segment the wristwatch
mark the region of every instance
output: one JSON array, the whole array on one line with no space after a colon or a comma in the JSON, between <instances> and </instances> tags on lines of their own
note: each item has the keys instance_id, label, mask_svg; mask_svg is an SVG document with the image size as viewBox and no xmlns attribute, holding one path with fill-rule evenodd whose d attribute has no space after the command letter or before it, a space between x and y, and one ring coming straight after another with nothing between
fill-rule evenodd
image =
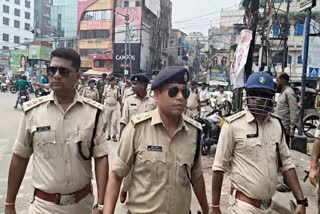
<instances>
[{"instance_id":1,"label":"wristwatch","mask_svg":"<svg viewBox=\"0 0 320 214\"><path fill-rule=\"evenodd\" d=\"M302 200L296 200L297 204L298 205L302 205L306 207L308 207L308 199L306 198Z\"/></svg>"},{"instance_id":2,"label":"wristwatch","mask_svg":"<svg viewBox=\"0 0 320 214\"><path fill-rule=\"evenodd\" d=\"M95 204L93 207L93 209L97 209L102 212L103 212L104 205L100 204Z\"/></svg>"}]
</instances>

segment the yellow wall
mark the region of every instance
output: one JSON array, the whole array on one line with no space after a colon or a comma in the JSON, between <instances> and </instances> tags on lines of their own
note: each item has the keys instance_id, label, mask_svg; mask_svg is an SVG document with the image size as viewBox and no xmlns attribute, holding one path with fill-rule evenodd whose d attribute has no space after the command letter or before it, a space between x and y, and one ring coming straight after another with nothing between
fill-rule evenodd
<instances>
[{"instance_id":1,"label":"yellow wall","mask_svg":"<svg viewBox=\"0 0 320 214\"><path fill-rule=\"evenodd\" d=\"M94 4L89 7L88 7L87 11L98 10L111 9L112 7L112 1L114 0L98 0L98 1L94 3Z\"/></svg>"},{"instance_id":2,"label":"yellow wall","mask_svg":"<svg viewBox=\"0 0 320 214\"><path fill-rule=\"evenodd\" d=\"M101 22L101 28L104 29L111 29L112 25L111 20L102 20L98 22ZM86 30L90 30L90 28L88 29L88 24L93 21L81 21L80 26L80 30Z\"/></svg>"},{"instance_id":3,"label":"yellow wall","mask_svg":"<svg viewBox=\"0 0 320 214\"><path fill-rule=\"evenodd\" d=\"M79 45L79 49L96 49L107 48L112 45L112 41L111 40L95 39L93 40L80 40L78 44Z\"/></svg>"},{"instance_id":4,"label":"yellow wall","mask_svg":"<svg viewBox=\"0 0 320 214\"><path fill-rule=\"evenodd\" d=\"M91 68L92 66L92 60L91 60L88 58L81 58L81 67L84 68Z\"/></svg>"}]
</instances>

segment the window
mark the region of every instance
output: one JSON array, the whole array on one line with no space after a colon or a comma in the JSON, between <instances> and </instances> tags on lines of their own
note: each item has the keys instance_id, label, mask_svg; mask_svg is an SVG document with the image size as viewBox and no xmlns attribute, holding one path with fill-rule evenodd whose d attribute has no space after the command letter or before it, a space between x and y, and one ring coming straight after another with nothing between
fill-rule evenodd
<instances>
[{"instance_id":1,"label":"window","mask_svg":"<svg viewBox=\"0 0 320 214\"><path fill-rule=\"evenodd\" d=\"M15 4L20 5L20 0L14 0Z\"/></svg>"},{"instance_id":2,"label":"window","mask_svg":"<svg viewBox=\"0 0 320 214\"><path fill-rule=\"evenodd\" d=\"M94 67L101 68L103 68L105 64L105 61L101 59L97 59L99 60L94 60Z\"/></svg>"},{"instance_id":3,"label":"window","mask_svg":"<svg viewBox=\"0 0 320 214\"><path fill-rule=\"evenodd\" d=\"M90 11L86 12L86 13L83 19L84 21L99 20L110 20L111 18L111 14L110 10L105 10L103 11Z\"/></svg>"},{"instance_id":4,"label":"window","mask_svg":"<svg viewBox=\"0 0 320 214\"><path fill-rule=\"evenodd\" d=\"M129 7L129 1L124 1L124 7Z\"/></svg>"},{"instance_id":5,"label":"window","mask_svg":"<svg viewBox=\"0 0 320 214\"><path fill-rule=\"evenodd\" d=\"M108 39L110 36L110 31L108 30L83 30L85 31L80 31L80 39Z\"/></svg>"},{"instance_id":6,"label":"window","mask_svg":"<svg viewBox=\"0 0 320 214\"><path fill-rule=\"evenodd\" d=\"M135 3L136 7L140 7L141 6L141 2L140 1L136 1Z\"/></svg>"},{"instance_id":7,"label":"window","mask_svg":"<svg viewBox=\"0 0 320 214\"><path fill-rule=\"evenodd\" d=\"M299 64L303 64L303 60L301 55L299 56L298 57L297 63Z\"/></svg>"},{"instance_id":8,"label":"window","mask_svg":"<svg viewBox=\"0 0 320 214\"><path fill-rule=\"evenodd\" d=\"M31 20L30 19L30 13L29 12L25 12L25 19Z\"/></svg>"},{"instance_id":9,"label":"window","mask_svg":"<svg viewBox=\"0 0 320 214\"><path fill-rule=\"evenodd\" d=\"M227 57L222 57L221 61L221 65L224 66L228 65L227 64Z\"/></svg>"},{"instance_id":10,"label":"window","mask_svg":"<svg viewBox=\"0 0 320 214\"><path fill-rule=\"evenodd\" d=\"M7 46L3 46L3 50L9 50L9 47Z\"/></svg>"},{"instance_id":11,"label":"window","mask_svg":"<svg viewBox=\"0 0 320 214\"><path fill-rule=\"evenodd\" d=\"M29 31L30 29L30 24L29 23L25 23L25 30Z\"/></svg>"},{"instance_id":12,"label":"window","mask_svg":"<svg viewBox=\"0 0 320 214\"><path fill-rule=\"evenodd\" d=\"M290 54L288 57L288 62L286 63L291 64L292 64L292 56Z\"/></svg>"},{"instance_id":13,"label":"window","mask_svg":"<svg viewBox=\"0 0 320 214\"><path fill-rule=\"evenodd\" d=\"M14 43L19 44L20 42L20 37L18 36L14 36Z\"/></svg>"},{"instance_id":14,"label":"window","mask_svg":"<svg viewBox=\"0 0 320 214\"><path fill-rule=\"evenodd\" d=\"M304 24L300 22L296 22L295 25L295 31L294 35L297 36L302 36L304 32Z\"/></svg>"},{"instance_id":15,"label":"window","mask_svg":"<svg viewBox=\"0 0 320 214\"><path fill-rule=\"evenodd\" d=\"M219 65L218 64L218 57L215 56L213 59L213 66Z\"/></svg>"},{"instance_id":16,"label":"window","mask_svg":"<svg viewBox=\"0 0 320 214\"><path fill-rule=\"evenodd\" d=\"M273 29L273 36L279 36L280 32L280 29L279 24L275 23L273 25L272 31Z\"/></svg>"},{"instance_id":17,"label":"window","mask_svg":"<svg viewBox=\"0 0 320 214\"><path fill-rule=\"evenodd\" d=\"M9 41L9 34L7 34L3 33L2 38L3 41Z\"/></svg>"},{"instance_id":18,"label":"window","mask_svg":"<svg viewBox=\"0 0 320 214\"><path fill-rule=\"evenodd\" d=\"M3 25L5 25L9 26L9 18L5 17L3 17Z\"/></svg>"},{"instance_id":19,"label":"window","mask_svg":"<svg viewBox=\"0 0 320 214\"><path fill-rule=\"evenodd\" d=\"M3 12L5 13L9 13L9 6L5 5L3 5Z\"/></svg>"},{"instance_id":20,"label":"window","mask_svg":"<svg viewBox=\"0 0 320 214\"><path fill-rule=\"evenodd\" d=\"M26 0L25 1L25 6L26 8L30 8L30 1Z\"/></svg>"},{"instance_id":21,"label":"window","mask_svg":"<svg viewBox=\"0 0 320 214\"><path fill-rule=\"evenodd\" d=\"M14 27L16 28L20 28L20 21L14 20Z\"/></svg>"},{"instance_id":22,"label":"window","mask_svg":"<svg viewBox=\"0 0 320 214\"><path fill-rule=\"evenodd\" d=\"M15 8L14 11L14 15L20 17L20 10Z\"/></svg>"},{"instance_id":23,"label":"window","mask_svg":"<svg viewBox=\"0 0 320 214\"><path fill-rule=\"evenodd\" d=\"M87 57L92 54L104 54L106 51L106 49L80 49L80 56L85 57Z\"/></svg>"}]
</instances>

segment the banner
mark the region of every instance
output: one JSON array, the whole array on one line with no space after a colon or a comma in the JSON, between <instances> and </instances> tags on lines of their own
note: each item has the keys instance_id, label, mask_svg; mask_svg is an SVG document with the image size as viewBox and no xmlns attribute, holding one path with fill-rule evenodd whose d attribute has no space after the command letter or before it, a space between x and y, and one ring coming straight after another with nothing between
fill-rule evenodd
<instances>
[{"instance_id":1,"label":"banner","mask_svg":"<svg viewBox=\"0 0 320 214\"><path fill-rule=\"evenodd\" d=\"M30 45L29 48L29 59L34 59L48 61L50 60L50 55L52 51L52 48L38 45Z\"/></svg>"},{"instance_id":2,"label":"banner","mask_svg":"<svg viewBox=\"0 0 320 214\"><path fill-rule=\"evenodd\" d=\"M252 31L248 30L242 30L240 36L240 40L236 50L234 54L233 60L231 64L230 73L230 79L233 89L237 88L244 87L245 83L244 80L244 69L247 59L250 47L250 45L252 38Z\"/></svg>"},{"instance_id":3,"label":"banner","mask_svg":"<svg viewBox=\"0 0 320 214\"><path fill-rule=\"evenodd\" d=\"M309 38L309 48L308 63L307 76L307 77L318 78L319 76L320 60L320 38L317 36L312 36L310 37ZM311 20L311 22L310 26L314 26L310 28L310 33L313 34L318 33L318 29L320 28L320 24L319 23L314 21L315 20Z\"/></svg>"},{"instance_id":4,"label":"banner","mask_svg":"<svg viewBox=\"0 0 320 214\"><path fill-rule=\"evenodd\" d=\"M12 50L10 54L11 55L10 62L10 70L14 72L15 73L20 74L24 74L26 70L27 61L26 52L22 50Z\"/></svg>"},{"instance_id":5,"label":"banner","mask_svg":"<svg viewBox=\"0 0 320 214\"><path fill-rule=\"evenodd\" d=\"M116 8L116 13L118 13L115 17L115 43L125 43L126 41L126 22L124 16L128 14L129 16L129 34L128 38L130 38L130 43L140 43L141 35L141 24L142 20L141 19L142 11L141 7L137 7L135 8Z\"/></svg>"}]
</instances>

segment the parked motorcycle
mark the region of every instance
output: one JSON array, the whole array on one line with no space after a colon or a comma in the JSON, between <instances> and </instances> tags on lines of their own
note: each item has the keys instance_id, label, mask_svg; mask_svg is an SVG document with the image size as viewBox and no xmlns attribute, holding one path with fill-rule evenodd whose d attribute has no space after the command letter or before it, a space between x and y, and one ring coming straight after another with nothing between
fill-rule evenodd
<instances>
[{"instance_id":1,"label":"parked motorcycle","mask_svg":"<svg viewBox=\"0 0 320 214\"><path fill-rule=\"evenodd\" d=\"M23 103L29 101L29 96L27 92L28 91L20 91L20 98L19 103L22 107L23 105Z\"/></svg>"},{"instance_id":2,"label":"parked motorcycle","mask_svg":"<svg viewBox=\"0 0 320 214\"><path fill-rule=\"evenodd\" d=\"M48 89L42 88L38 88L37 90L36 88L35 95L37 97L45 96L50 94L50 90Z\"/></svg>"},{"instance_id":3,"label":"parked motorcycle","mask_svg":"<svg viewBox=\"0 0 320 214\"><path fill-rule=\"evenodd\" d=\"M10 92L13 94L16 94L18 92L18 88L16 86L16 81L12 80L11 81L10 79L9 84L7 84Z\"/></svg>"},{"instance_id":4,"label":"parked motorcycle","mask_svg":"<svg viewBox=\"0 0 320 214\"><path fill-rule=\"evenodd\" d=\"M5 92L9 89L8 88L6 83L1 83L1 92Z\"/></svg>"},{"instance_id":5,"label":"parked motorcycle","mask_svg":"<svg viewBox=\"0 0 320 214\"><path fill-rule=\"evenodd\" d=\"M195 119L202 125L203 132L201 138L202 142L202 146L201 150L203 155L208 155L210 151L212 146L218 144L219 137L224 120L222 116L222 113L220 109L215 109L210 113L206 114L204 113L205 117Z\"/></svg>"}]
</instances>

